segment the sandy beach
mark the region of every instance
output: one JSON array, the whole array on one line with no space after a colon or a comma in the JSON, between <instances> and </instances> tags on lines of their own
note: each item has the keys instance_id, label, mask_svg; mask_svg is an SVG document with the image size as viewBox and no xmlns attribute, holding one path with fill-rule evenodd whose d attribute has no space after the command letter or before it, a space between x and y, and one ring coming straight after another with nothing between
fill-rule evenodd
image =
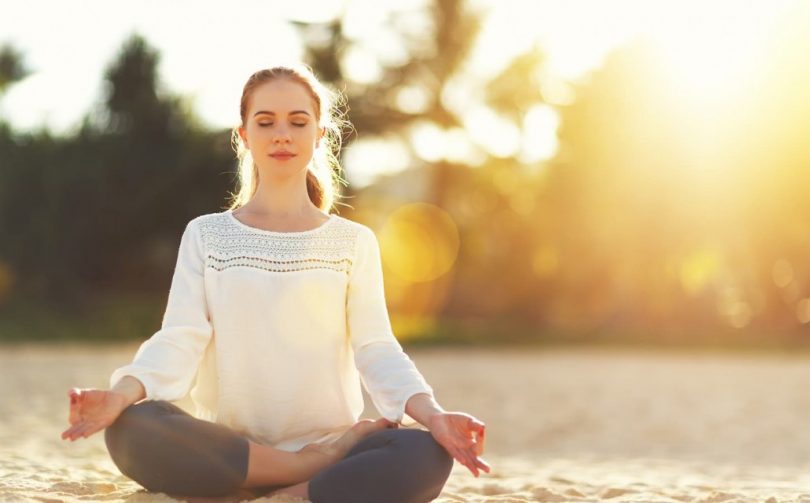
<instances>
[{"instance_id":1,"label":"sandy beach","mask_svg":"<svg viewBox=\"0 0 810 503\"><path fill-rule=\"evenodd\" d=\"M456 464L439 502L624 501L685 502L810 502L810 355L795 356L579 349L415 349L408 352L434 388L443 407L471 413L488 423L486 458L494 470L476 479L461 464ZM0 365L4 375L0 390L0 501L177 501L165 495L150 493L120 474L108 456L101 433L72 443L59 438L67 423L67 390L71 387L106 387L110 371L132 358L137 344L96 349L80 345L0 347ZM369 400L365 417L378 417ZM279 497L254 500L271 502L292 501Z\"/></svg>"}]
</instances>

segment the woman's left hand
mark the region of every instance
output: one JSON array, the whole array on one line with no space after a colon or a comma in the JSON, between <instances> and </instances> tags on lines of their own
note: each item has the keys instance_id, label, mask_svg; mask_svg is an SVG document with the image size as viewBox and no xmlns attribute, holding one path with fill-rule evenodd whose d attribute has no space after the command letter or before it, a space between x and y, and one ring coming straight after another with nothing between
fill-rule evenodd
<instances>
[{"instance_id":1,"label":"woman's left hand","mask_svg":"<svg viewBox=\"0 0 810 503\"><path fill-rule=\"evenodd\" d=\"M491 468L484 460L478 457L483 453L483 445L485 429L485 424L468 414L460 412L444 412L435 414L429 419L428 429L439 444L443 446L453 457L465 466L478 478L480 469L489 473Z\"/></svg>"}]
</instances>

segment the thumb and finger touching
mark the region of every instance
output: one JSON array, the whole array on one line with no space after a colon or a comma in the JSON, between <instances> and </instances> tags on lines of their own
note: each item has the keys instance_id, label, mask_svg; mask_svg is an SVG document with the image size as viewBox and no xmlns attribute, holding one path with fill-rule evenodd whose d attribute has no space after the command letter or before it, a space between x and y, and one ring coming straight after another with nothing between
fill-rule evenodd
<instances>
[{"instance_id":1,"label":"thumb and finger touching","mask_svg":"<svg viewBox=\"0 0 810 503\"><path fill-rule=\"evenodd\" d=\"M483 453L483 440L485 428L484 424L471 417L451 416L451 422L455 423L455 427L450 430L448 452L478 478L480 470L490 473L490 466L483 460L478 457Z\"/></svg>"},{"instance_id":2,"label":"thumb and finger touching","mask_svg":"<svg viewBox=\"0 0 810 503\"><path fill-rule=\"evenodd\" d=\"M70 405L68 421L71 427L62 432L61 439L67 439L74 440L80 437L87 437L105 427L108 422L108 412L104 405L104 401L102 396L92 390L86 390L77 388L73 388L68 391L68 396L70 400Z\"/></svg>"}]
</instances>

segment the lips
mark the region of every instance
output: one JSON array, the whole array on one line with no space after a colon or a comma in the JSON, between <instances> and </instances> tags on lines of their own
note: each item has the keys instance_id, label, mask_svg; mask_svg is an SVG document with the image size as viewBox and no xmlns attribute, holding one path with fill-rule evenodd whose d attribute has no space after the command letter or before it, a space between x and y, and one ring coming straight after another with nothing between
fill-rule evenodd
<instances>
[{"instance_id":1,"label":"lips","mask_svg":"<svg viewBox=\"0 0 810 503\"><path fill-rule=\"evenodd\" d=\"M282 160L291 159L289 158L295 157L295 154L284 152L286 153L281 153L271 154L271 157Z\"/></svg>"}]
</instances>

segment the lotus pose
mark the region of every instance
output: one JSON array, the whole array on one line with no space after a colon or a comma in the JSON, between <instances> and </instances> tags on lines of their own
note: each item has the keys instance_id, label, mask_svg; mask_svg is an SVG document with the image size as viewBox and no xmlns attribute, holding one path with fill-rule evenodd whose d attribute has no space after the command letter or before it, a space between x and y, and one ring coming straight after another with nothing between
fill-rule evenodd
<instances>
[{"instance_id":1,"label":"lotus pose","mask_svg":"<svg viewBox=\"0 0 810 503\"><path fill-rule=\"evenodd\" d=\"M180 496L260 496L282 493L306 498L316 503L361 502L427 502L439 495L456 459L476 476L491 469L482 458L485 423L466 413L445 411L436 401L432 390L393 335L385 301L379 243L371 228L330 212L339 182L337 156L340 140L334 93L321 84L306 65L278 66L253 73L244 86L240 106L241 124L232 131L239 161L239 185L228 210L198 216L189 221L182 235L165 313L160 329L141 344L132 361L112 372L109 389L70 389L69 427L61 436L71 441L103 430L109 454L121 472L149 490ZM358 421L364 408L361 381L383 418ZM173 403L189 396L193 415ZM419 423L426 428L399 428Z\"/></svg>"}]
</instances>

